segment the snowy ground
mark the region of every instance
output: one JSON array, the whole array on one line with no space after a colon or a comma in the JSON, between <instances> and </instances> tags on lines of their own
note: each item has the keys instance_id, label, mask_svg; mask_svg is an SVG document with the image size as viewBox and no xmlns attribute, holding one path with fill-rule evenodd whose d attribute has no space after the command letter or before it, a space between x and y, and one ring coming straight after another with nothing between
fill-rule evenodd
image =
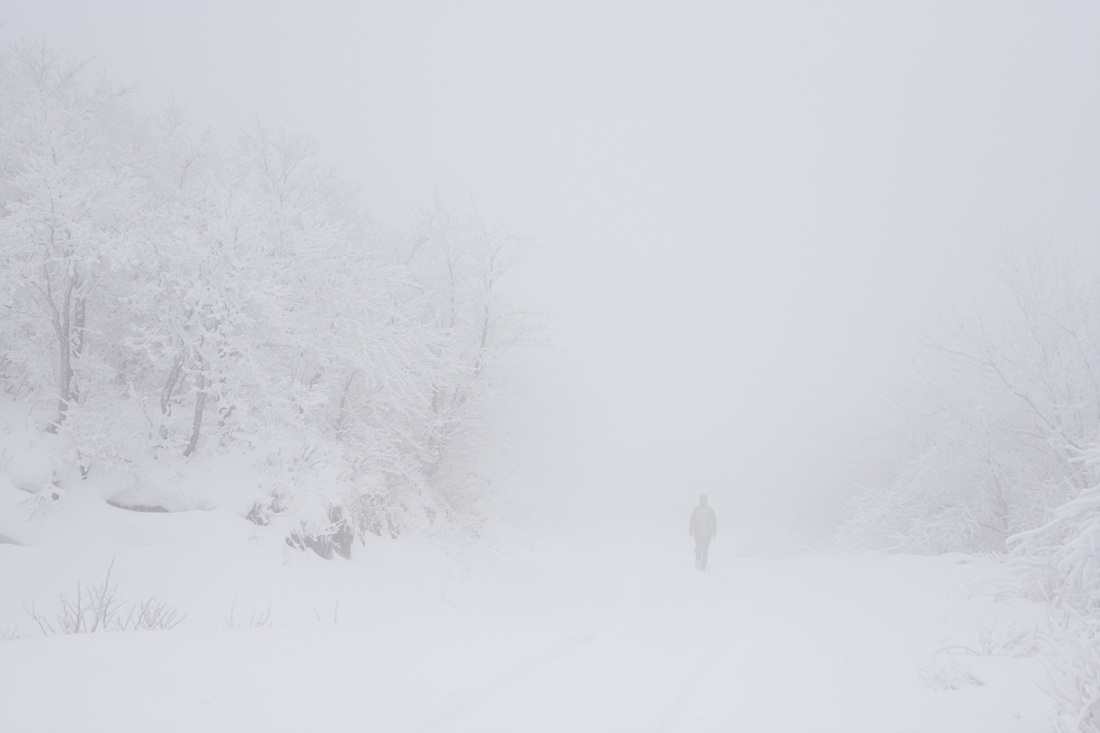
<instances>
[{"instance_id":1,"label":"snowy ground","mask_svg":"<svg viewBox=\"0 0 1100 733\"><path fill-rule=\"evenodd\" d=\"M956 555L930 558L874 555L765 560L737 556L731 538L718 538L707 573L697 573L681 518L657 530L624 527L619 537L516 536L466 548L440 539L371 540L349 560L327 560L287 548L273 528L259 528L229 512L138 513L109 507L96 492L73 490L63 503L21 529L35 545L0 544L0 630L21 638L0 642L0 707L5 731L303 731L333 729L384 731L905 731L1048 731L1051 705L1037 684L1046 679L1040 657L969 653L1020 649L1005 641L1045 624L1043 607L1020 599L991 597L1008 570L993 561ZM111 562L118 593L132 603L157 594L188 616L173 630L44 637L23 608L57 615L60 593L74 599L76 584L102 581ZM10 520L25 494L2 480L0 511ZM958 689L934 689L921 675L957 682Z\"/></svg>"}]
</instances>

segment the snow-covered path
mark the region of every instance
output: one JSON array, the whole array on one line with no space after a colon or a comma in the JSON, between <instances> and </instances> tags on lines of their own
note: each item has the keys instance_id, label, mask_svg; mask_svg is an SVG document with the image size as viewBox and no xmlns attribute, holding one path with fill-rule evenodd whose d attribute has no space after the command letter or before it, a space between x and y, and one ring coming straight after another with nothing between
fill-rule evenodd
<instances>
[{"instance_id":1,"label":"snow-covered path","mask_svg":"<svg viewBox=\"0 0 1100 733\"><path fill-rule=\"evenodd\" d=\"M532 659L502 680L434 716L416 730L465 731L730 731L1042 731L1051 705L1033 682L1043 676L1037 659L932 656L938 648L955 643L978 648L977 633L998 623L1041 623L1041 610L1027 603L997 604L987 597L969 597L992 579L1004 576L1002 567L961 557L923 558L878 556L767 561L734 558L717 546L711 569L701 574L691 569L690 543L649 542L647 552L633 548L635 594L612 621ZM971 668L987 685L936 691L922 684L917 668L957 663Z\"/></svg>"},{"instance_id":2,"label":"snow-covered path","mask_svg":"<svg viewBox=\"0 0 1100 733\"><path fill-rule=\"evenodd\" d=\"M704 701L697 699L701 683L708 679L716 662L735 652L740 639L757 623L750 595L718 574L696 574L680 555L678 563L670 559L630 569L634 582L630 599L613 618L551 648L494 685L427 722L420 730L500 731L521 729L533 731L591 730L697 730Z\"/></svg>"},{"instance_id":3,"label":"snow-covered path","mask_svg":"<svg viewBox=\"0 0 1100 733\"><path fill-rule=\"evenodd\" d=\"M1049 730L1050 702L1039 689L1043 668L1036 657L984 656L937 651L955 645L980 650L979 633L1042 625L1042 608L1019 598L998 602L985 593L1007 570L995 562L955 555L932 558L874 555L767 560L740 557L720 538L706 574L693 571L690 539L658 531L625 532L613 540L546 538L539 547L518 543L460 550L426 540L372 541L349 563L288 551L275 534L217 512L151 516L85 506L80 513L100 530L60 533L30 546L0 545L0 629L18 628L24 638L0 643L0 706L5 731L305 731L331 729L378 731L866 731L1031 732ZM39 610L56 611L58 592L71 596L76 580L97 581L113 557L118 590L132 601L158 592L189 616L173 631L42 637L21 608L35 601ZM950 674L964 668L985 684L938 691L922 683L918 668ZM258 622L270 606L270 624Z\"/></svg>"}]
</instances>

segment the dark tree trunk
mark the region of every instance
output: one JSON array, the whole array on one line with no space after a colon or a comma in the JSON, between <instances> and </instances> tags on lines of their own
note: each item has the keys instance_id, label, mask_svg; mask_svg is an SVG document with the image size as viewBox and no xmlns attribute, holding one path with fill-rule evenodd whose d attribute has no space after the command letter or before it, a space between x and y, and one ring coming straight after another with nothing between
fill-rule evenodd
<instances>
[{"instance_id":1,"label":"dark tree trunk","mask_svg":"<svg viewBox=\"0 0 1100 733\"><path fill-rule=\"evenodd\" d=\"M72 296L75 283L71 278L66 287L61 308L55 308L53 320L59 347L58 396L57 416L47 430L51 433L56 433L57 429L64 423L71 400L71 388L73 375L72 362L72 323L70 310L72 305Z\"/></svg>"},{"instance_id":2,"label":"dark tree trunk","mask_svg":"<svg viewBox=\"0 0 1100 733\"><path fill-rule=\"evenodd\" d=\"M205 378L201 370L196 377L197 396L196 394L194 417L192 431L189 443L183 454L184 457L189 457L196 450L200 435L203 416L203 412L207 395L205 391ZM201 356L199 359L200 369L203 366Z\"/></svg>"},{"instance_id":3,"label":"dark tree trunk","mask_svg":"<svg viewBox=\"0 0 1100 733\"><path fill-rule=\"evenodd\" d=\"M74 355L77 359L82 354L85 342L86 306L87 302L85 297L78 296L75 301L74 307L73 331L72 336L75 341Z\"/></svg>"},{"instance_id":4,"label":"dark tree trunk","mask_svg":"<svg viewBox=\"0 0 1100 733\"><path fill-rule=\"evenodd\" d=\"M170 415L171 397L179 381L184 363L186 352L181 348L180 353L171 368L162 391L160 402L161 409L163 415Z\"/></svg>"},{"instance_id":5,"label":"dark tree trunk","mask_svg":"<svg viewBox=\"0 0 1100 733\"><path fill-rule=\"evenodd\" d=\"M72 343L70 358L70 372L69 401L79 403L81 399L81 390L83 386L76 377L79 369L79 363L85 344L86 298L76 294L73 304L73 316L70 336ZM74 285L74 291L79 289L79 280ZM71 382L75 379L76 383Z\"/></svg>"}]
</instances>

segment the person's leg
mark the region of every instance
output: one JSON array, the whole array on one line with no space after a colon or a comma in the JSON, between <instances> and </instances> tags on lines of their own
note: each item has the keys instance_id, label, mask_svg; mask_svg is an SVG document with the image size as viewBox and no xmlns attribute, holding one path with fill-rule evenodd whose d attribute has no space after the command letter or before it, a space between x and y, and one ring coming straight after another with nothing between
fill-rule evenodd
<instances>
[{"instance_id":1,"label":"person's leg","mask_svg":"<svg viewBox=\"0 0 1100 733\"><path fill-rule=\"evenodd\" d=\"M704 536L697 536L699 544L698 544L700 560L700 569L705 571L709 552L709 545L712 538L708 535Z\"/></svg>"},{"instance_id":2,"label":"person's leg","mask_svg":"<svg viewBox=\"0 0 1100 733\"><path fill-rule=\"evenodd\" d=\"M702 544L701 546L702 539L700 534L694 534L695 542L695 568L700 570L702 563Z\"/></svg>"}]
</instances>

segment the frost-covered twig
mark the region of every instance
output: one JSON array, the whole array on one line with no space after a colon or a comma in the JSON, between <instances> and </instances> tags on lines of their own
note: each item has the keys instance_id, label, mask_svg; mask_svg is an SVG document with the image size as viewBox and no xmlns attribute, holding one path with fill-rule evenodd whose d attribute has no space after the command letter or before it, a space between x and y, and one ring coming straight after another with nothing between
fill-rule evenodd
<instances>
[{"instance_id":1,"label":"frost-covered twig","mask_svg":"<svg viewBox=\"0 0 1100 733\"><path fill-rule=\"evenodd\" d=\"M968 666L960 665L949 653L947 664L939 663L935 660L926 668L917 667L918 674L923 682L929 687L938 690L958 689L966 685L982 685L986 683L975 675Z\"/></svg>"},{"instance_id":2,"label":"frost-covered twig","mask_svg":"<svg viewBox=\"0 0 1100 733\"><path fill-rule=\"evenodd\" d=\"M151 630L168 630L174 628L186 617L155 595L125 609L124 599L117 593L117 584L111 584L112 561L104 580L99 584L87 587L78 582L74 601L67 599L63 593L60 597L61 610L55 620L56 625L38 611L33 603L30 609L24 608L46 636L89 633L104 631Z\"/></svg>"},{"instance_id":3,"label":"frost-covered twig","mask_svg":"<svg viewBox=\"0 0 1100 733\"><path fill-rule=\"evenodd\" d=\"M270 601L265 613L253 612L247 625L252 628L261 628L271 625L271 612L272 602ZM224 619L227 628L241 628L244 623L235 620L235 605L236 599L234 596L229 616Z\"/></svg>"},{"instance_id":4,"label":"frost-covered twig","mask_svg":"<svg viewBox=\"0 0 1100 733\"><path fill-rule=\"evenodd\" d=\"M24 638L18 631L18 623L16 625L10 628L0 629L0 641L9 641Z\"/></svg>"}]
</instances>

